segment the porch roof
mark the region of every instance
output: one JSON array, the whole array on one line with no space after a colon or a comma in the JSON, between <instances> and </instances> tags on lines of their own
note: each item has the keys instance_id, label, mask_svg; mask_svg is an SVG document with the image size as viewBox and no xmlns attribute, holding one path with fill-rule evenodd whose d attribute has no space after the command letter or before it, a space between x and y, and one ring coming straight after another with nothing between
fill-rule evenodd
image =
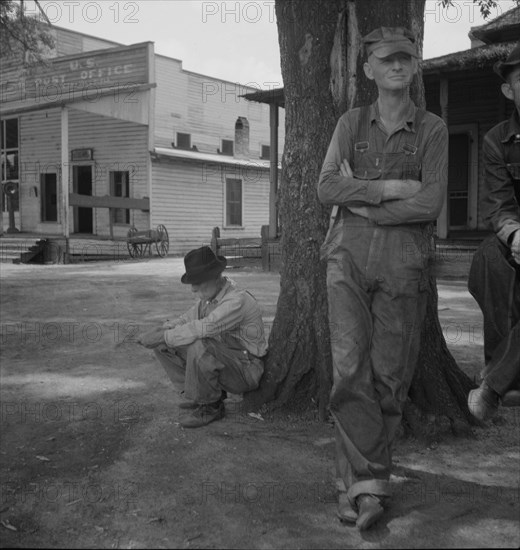
<instances>
[{"instance_id":1,"label":"porch roof","mask_svg":"<svg viewBox=\"0 0 520 550\"><path fill-rule=\"evenodd\" d=\"M269 90L263 90L242 95L246 100L269 104L274 104L281 107L285 107L285 103L284 88L280 87Z\"/></svg>"},{"instance_id":2,"label":"porch roof","mask_svg":"<svg viewBox=\"0 0 520 550\"><path fill-rule=\"evenodd\" d=\"M514 48L516 44L514 41L506 43L486 45L430 59L424 60L422 64L423 75L427 75L460 71L480 70L487 69L491 70L492 66L498 61L504 60Z\"/></svg>"}]
</instances>

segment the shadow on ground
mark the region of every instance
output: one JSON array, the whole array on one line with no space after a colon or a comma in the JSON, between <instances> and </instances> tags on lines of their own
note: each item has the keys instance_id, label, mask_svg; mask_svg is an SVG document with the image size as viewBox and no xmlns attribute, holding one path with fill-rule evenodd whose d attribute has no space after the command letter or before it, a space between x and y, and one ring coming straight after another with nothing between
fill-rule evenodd
<instances>
[{"instance_id":1,"label":"shadow on ground","mask_svg":"<svg viewBox=\"0 0 520 550\"><path fill-rule=\"evenodd\" d=\"M333 425L318 422L311 413L305 418L279 415L261 420L229 407L225 419L198 430L183 430L179 425L178 397L149 352L133 343L138 330L186 310L194 299L188 289L179 284L183 260L169 259L79 266L7 266L2 272L2 310L0 531L2 547L199 548L519 547L519 410L504 410L499 420L475 431L474 439L448 439L428 446L410 439L401 441L395 451L395 497L385 517L365 535L338 522L335 517ZM439 283L441 324L454 355L470 375L481 369L480 315L461 281ZM251 269L233 270L230 275L253 292L264 306L266 318L273 319L279 287L278 276Z\"/></svg>"}]
</instances>

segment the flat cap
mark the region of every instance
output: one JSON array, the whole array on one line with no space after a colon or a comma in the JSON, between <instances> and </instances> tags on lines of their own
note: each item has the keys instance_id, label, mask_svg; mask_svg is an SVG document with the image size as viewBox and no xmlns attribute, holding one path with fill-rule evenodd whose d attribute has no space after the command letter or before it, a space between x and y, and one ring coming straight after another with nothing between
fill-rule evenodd
<instances>
[{"instance_id":1,"label":"flat cap","mask_svg":"<svg viewBox=\"0 0 520 550\"><path fill-rule=\"evenodd\" d=\"M503 79L506 80L508 73L520 64L520 41L517 45L509 55L505 61L500 61L495 64L493 68L496 73Z\"/></svg>"},{"instance_id":2,"label":"flat cap","mask_svg":"<svg viewBox=\"0 0 520 550\"><path fill-rule=\"evenodd\" d=\"M384 58L399 52L408 54L413 57L418 57L417 50L415 44L415 38L411 31L403 27L380 27L371 32L362 39L366 47L367 55L373 54L379 58Z\"/></svg>"}]
</instances>

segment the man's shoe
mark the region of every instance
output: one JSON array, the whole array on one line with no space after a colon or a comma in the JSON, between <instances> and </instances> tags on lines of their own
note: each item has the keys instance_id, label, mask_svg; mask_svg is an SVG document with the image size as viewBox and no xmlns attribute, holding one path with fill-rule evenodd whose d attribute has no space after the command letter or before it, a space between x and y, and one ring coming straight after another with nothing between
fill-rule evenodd
<instances>
[{"instance_id":1,"label":"man's shoe","mask_svg":"<svg viewBox=\"0 0 520 550\"><path fill-rule=\"evenodd\" d=\"M223 418L225 414L224 404L220 401L214 404L206 404L200 405L188 416L180 421L180 425L184 428L195 428L204 426L212 422Z\"/></svg>"},{"instance_id":2,"label":"man's shoe","mask_svg":"<svg viewBox=\"0 0 520 550\"><path fill-rule=\"evenodd\" d=\"M361 531L369 529L376 521L380 519L384 512L384 509L379 498L373 495L364 494L357 497L356 502L358 509L358 517L356 523L357 526Z\"/></svg>"},{"instance_id":3,"label":"man's shoe","mask_svg":"<svg viewBox=\"0 0 520 550\"><path fill-rule=\"evenodd\" d=\"M499 395L487 385L484 380L478 388L470 391L468 397L468 408L473 416L482 421L490 418L497 412L499 404Z\"/></svg>"},{"instance_id":4,"label":"man's shoe","mask_svg":"<svg viewBox=\"0 0 520 550\"><path fill-rule=\"evenodd\" d=\"M184 390L179 393L181 398L185 399L185 400L178 404L178 408L181 409L186 410L195 409L200 405L196 402L191 400L186 399L185 391Z\"/></svg>"},{"instance_id":5,"label":"man's shoe","mask_svg":"<svg viewBox=\"0 0 520 550\"><path fill-rule=\"evenodd\" d=\"M520 406L520 390L510 390L502 396L501 401L502 406L507 407L511 407Z\"/></svg>"},{"instance_id":6,"label":"man's shoe","mask_svg":"<svg viewBox=\"0 0 520 550\"><path fill-rule=\"evenodd\" d=\"M343 522L351 524L355 524L358 518L358 513L354 509L350 501L347 497L347 493L340 490L338 499L337 516L341 522Z\"/></svg>"}]
</instances>

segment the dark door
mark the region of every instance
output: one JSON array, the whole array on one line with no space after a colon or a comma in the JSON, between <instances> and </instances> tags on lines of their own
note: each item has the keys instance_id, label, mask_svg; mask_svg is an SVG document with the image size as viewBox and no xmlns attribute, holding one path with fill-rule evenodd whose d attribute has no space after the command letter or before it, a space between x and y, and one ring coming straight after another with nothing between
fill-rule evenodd
<instances>
[{"instance_id":1,"label":"dark door","mask_svg":"<svg viewBox=\"0 0 520 550\"><path fill-rule=\"evenodd\" d=\"M41 193L41 222L57 222L58 220L57 183L57 173L46 173L40 175Z\"/></svg>"},{"instance_id":2,"label":"dark door","mask_svg":"<svg viewBox=\"0 0 520 550\"><path fill-rule=\"evenodd\" d=\"M449 159L448 182L448 201L449 229L468 229L469 207L468 193L469 189L470 166L469 166L471 138L468 133L461 133L457 134L450 134L449 139Z\"/></svg>"},{"instance_id":3,"label":"dark door","mask_svg":"<svg viewBox=\"0 0 520 550\"><path fill-rule=\"evenodd\" d=\"M92 196L92 167L87 165L88 166L74 166L73 175L73 187L76 194ZM76 207L75 210L74 231L78 233L93 233L93 209L85 207Z\"/></svg>"}]
</instances>

